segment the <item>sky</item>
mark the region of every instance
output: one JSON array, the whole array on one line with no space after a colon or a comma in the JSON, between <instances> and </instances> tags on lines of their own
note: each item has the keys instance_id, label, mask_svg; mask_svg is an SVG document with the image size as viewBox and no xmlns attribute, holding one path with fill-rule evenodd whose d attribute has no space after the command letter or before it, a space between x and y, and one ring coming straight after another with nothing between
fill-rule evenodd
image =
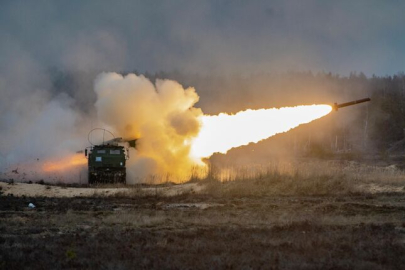
<instances>
[{"instance_id":1,"label":"sky","mask_svg":"<svg viewBox=\"0 0 405 270\"><path fill-rule=\"evenodd\" d=\"M362 72L368 75L392 75L405 70L405 1L360 0L356 1L294 0L258 1L224 0L193 1L185 0L159 1L81 1L76 0L64 1L34 1L0 0L0 73L10 72L26 64L41 68L56 67L62 69L86 70L151 72L172 70L206 73L244 73L298 71L330 72L346 75L353 71Z\"/></svg>"}]
</instances>

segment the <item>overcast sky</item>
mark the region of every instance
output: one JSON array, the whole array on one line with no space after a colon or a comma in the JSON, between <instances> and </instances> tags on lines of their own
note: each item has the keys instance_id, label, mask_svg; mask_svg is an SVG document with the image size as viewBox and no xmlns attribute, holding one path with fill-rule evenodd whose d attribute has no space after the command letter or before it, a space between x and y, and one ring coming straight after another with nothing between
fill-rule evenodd
<instances>
[{"instance_id":1,"label":"overcast sky","mask_svg":"<svg viewBox=\"0 0 405 270\"><path fill-rule=\"evenodd\" d=\"M11 63L27 61L35 66L45 67L54 66L67 69L101 69L105 71L169 71L176 70L194 72L267 72L293 70L325 71L346 75L353 71L363 72L367 75L391 75L405 70L405 1L382 0L314 1L220 1L216 0L206 1L99 1L33 1L1 0L0 5L0 72L6 70Z\"/></svg>"}]
</instances>

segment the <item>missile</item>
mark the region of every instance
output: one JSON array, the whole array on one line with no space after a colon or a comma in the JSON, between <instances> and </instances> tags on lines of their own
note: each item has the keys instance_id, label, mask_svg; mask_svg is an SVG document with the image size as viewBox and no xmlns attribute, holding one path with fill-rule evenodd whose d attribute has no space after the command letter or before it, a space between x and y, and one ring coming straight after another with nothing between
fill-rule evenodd
<instances>
[{"instance_id":1,"label":"missile","mask_svg":"<svg viewBox=\"0 0 405 270\"><path fill-rule=\"evenodd\" d=\"M361 99L348 102L344 103L339 103L341 104L334 103L332 106L335 111L338 111L339 108L341 108L354 105L361 103L367 102L372 100L369 98L363 98L365 99Z\"/></svg>"}]
</instances>

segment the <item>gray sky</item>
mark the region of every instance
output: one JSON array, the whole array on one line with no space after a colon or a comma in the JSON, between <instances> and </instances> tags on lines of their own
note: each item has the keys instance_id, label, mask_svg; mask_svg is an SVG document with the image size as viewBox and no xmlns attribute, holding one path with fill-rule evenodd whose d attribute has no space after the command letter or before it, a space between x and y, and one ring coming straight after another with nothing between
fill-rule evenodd
<instances>
[{"instance_id":1,"label":"gray sky","mask_svg":"<svg viewBox=\"0 0 405 270\"><path fill-rule=\"evenodd\" d=\"M288 70L306 70L331 72L346 75L353 71L363 72L367 75L391 75L405 70L405 1L386 0L330 1L287 1L220 1L216 0L204 1L74 1L33 1L1 0L0 5L0 73L9 72L11 67L27 64L44 68L54 66L61 68L82 70L99 69L106 71L135 70L139 72L164 70L169 71L176 70L194 72L280 72Z\"/></svg>"}]
</instances>

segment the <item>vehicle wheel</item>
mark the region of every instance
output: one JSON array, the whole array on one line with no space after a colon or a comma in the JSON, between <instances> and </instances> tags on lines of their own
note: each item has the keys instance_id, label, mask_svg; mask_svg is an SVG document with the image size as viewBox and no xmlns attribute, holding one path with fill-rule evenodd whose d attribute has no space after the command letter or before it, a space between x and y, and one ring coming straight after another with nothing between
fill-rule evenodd
<instances>
[{"instance_id":1,"label":"vehicle wheel","mask_svg":"<svg viewBox=\"0 0 405 270\"><path fill-rule=\"evenodd\" d=\"M94 184L96 179L95 178L90 172L88 175L88 183L90 184Z\"/></svg>"}]
</instances>

